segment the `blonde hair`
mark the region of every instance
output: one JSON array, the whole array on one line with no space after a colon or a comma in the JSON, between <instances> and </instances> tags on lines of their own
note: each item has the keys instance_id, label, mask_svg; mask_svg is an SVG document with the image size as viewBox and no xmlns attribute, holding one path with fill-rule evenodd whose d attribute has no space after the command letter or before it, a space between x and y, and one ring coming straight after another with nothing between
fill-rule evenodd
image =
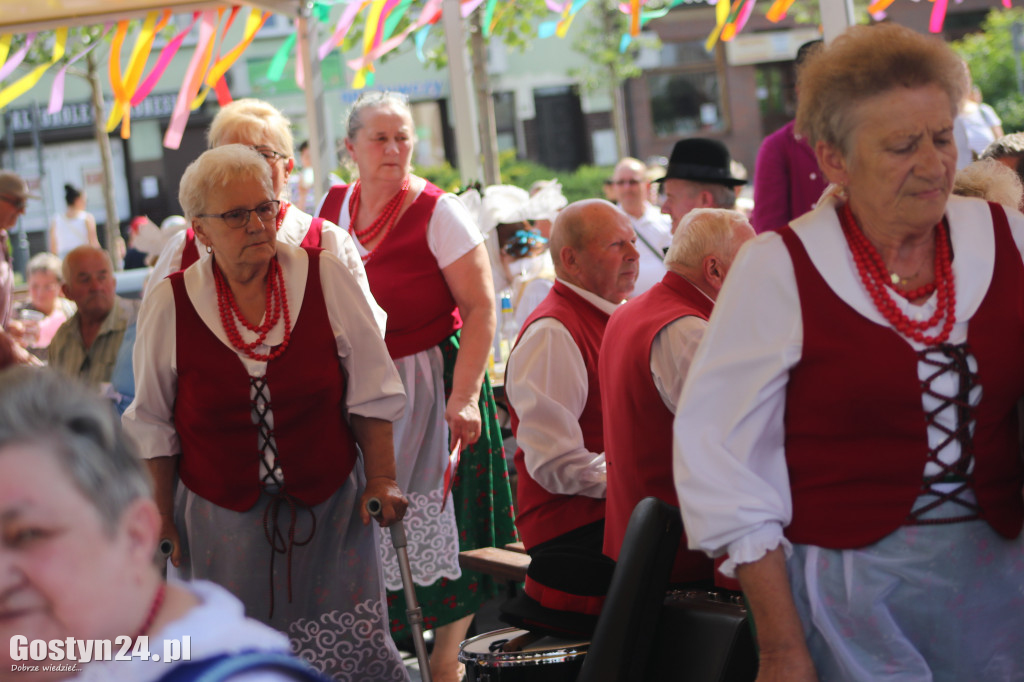
<instances>
[{"instance_id":1,"label":"blonde hair","mask_svg":"<svg viewBox=\"0 0 1024 682\"><path fill-rule=\"evenodd\" d=\"M215 116L207 132L208 146L211 148L221 146L229 135L235 137L239 136L251 139L268 139L276 151L291 159L294 155L294 143L290 121L276 108L263 100L247 98L234 101L222 108Z\"/></svg>"},{"instance_id":2,"label":"blonde hair","mask_svg":"<svg viewBox=\"0 0 1024 682\"><path fill-rule=\"evenodd\" d=\"M209 197L217 190L223 189L231 182L238 180L252 180L260 183L266 189L268 196L273 196L273 189L270 167L259 153L244 145L238 144L230 144L213 148L203 153L187 167L180 181L179 200L187 220L191 220L205 211Z\"/></svg>"},{"instance_id":3,"label":"blonde hair","mask_svg":"<svg viewBox=\"0 0 1024 682\"><path fill-rule=\"evenodd\" d=\"M1012 169L993 159L983 159L972 163L957 172L954 179L953 194L961 196L980 198L1014 208L1019 208L1024 191L1024 186L1018 176Z\"/></svg>"},{"instance_id":4,"label":"blonde hair","mask_svg":"<svg viewBox=\"0 0 1024 682\"><path fill-rule=\"evenodd\" d=\"M681 219L664 260L666 266L678 265L689 268L699 268L704 257L708 255L715 255L729 265L735 256L737 231L741 227L750 225L745 215L737 211L718 208L702 208L691 210Z\"/></svg>"},{"instance_id":5,"label":"blonde hair","mask_svg":"<svg viewBox=\"0 0 1024 682\"><path fill-rule=\"evenodd\" d=\"M57 256L48 252L41 252L32 257L28 262L27 267L28 275L40 273L53 275L59 282L63 282L62 263L61 259Z\"/></svg>"},{"instance_id":6,"label":"blonde hair","mask_svg":"<svg viewBox=\"0 0 1024 682\"><path fill-rule=\"evenodd\" d=\"M821 140L846 154L855 122L852 115L862 101L897 88L917 88L936 85L948 95L951 116L955 116L965 91L962 61L942 40L926 36L896 24L886 23L872 26L855 26L848 29L832 42L809 55L799 71L797 85L799 93L796 126L798 132L807 137L813 148Z\"/></svg>"}]
</instances>

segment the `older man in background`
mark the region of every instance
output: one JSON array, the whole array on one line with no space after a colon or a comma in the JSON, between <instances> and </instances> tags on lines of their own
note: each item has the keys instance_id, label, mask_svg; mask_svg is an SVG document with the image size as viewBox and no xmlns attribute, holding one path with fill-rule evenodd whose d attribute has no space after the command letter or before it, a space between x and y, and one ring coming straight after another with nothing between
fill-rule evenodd
<instances>
[{"instance_id":1,"label":"older man in background","mask_svg":"<svg viewBox=\"0 0 1024 682\"><path fill-rule=\"evenodd\" d=\"M674 146L665 175L660 180L665 199L660 210L671 217L671 232L675 231L681 219L692 210L698 208L712 208L733 209L736 204L736 187L745 184L747 180L733 176L730 152L725 145L717 140L702 138L690 138L677 142Z\"/></svg>"},{"instance_id":2,"label":"older man in background","mask_svg":"<svg viewBox=\"0 0 1024 682\"><path fill-rule=\"evenodd\" d=\"M110 382L115 360L127 327L136 321L138 304L115 296L115 276L110 258L106 251L90 246L81 246L68 253L63 262L63 290L66 297L77 305L77 312L59 328L50 344L48 356L50 365L95 387Z\"/></svg>"},{"instance_id":3,"label":"older man in background","mask_svg":"<svg viewBox=\"0 0 1024 682\"><path fill-rule=\"evenodd\" d=\"M628 217L637 238L637 250L639 254L637 282L630 297L640 295L660 280L665 272L663 262L664 254L671 240L670 226L658 207L649 201L650 185L645 164L637 159L627 157L619 161L614 170L612 178L619 206Z\"/></svg>"},{"instance_id":4,"label":"older man in background","mask_svg":"<svg viewBox=\"0 0 1024 682\"><path fill-rule=\"evenodd\" d=\"M637 275L638 251L628 217L607 201L593 199L572 203L557 215L549 244L557 279L551 291L526 322L508 361L505 384L518 449L514 458L519 478L516 524L532 561L523 593L503 609L504 618L521 627L541 625L553 633L590 635L607 588L613 563L602 555L606 483L600 383L597 372L598 351L609 316L632 291Z\"/></svg>"},{"instance_id":5,"label":"older man in background","mask_svg":"<svg viewBox=\"0 0 1024 682\"><path fill-rule=\"evenodd\" d=\"M607 484L606 520L603 553L618 560L632 510L643 497L654 496L678 507L672 474L672 423L677 404L691 362L704 333L715 301L739 247L756 234L741 212L719 209L695 209L682 218L664 262L669 273L647 293L623 305L612 315L605 332L599 360ZM713 577L712 562L701 552L687 550L685 533L678 548L671 578L675 584L710 584Z\"/></svg>"}]
</instances>

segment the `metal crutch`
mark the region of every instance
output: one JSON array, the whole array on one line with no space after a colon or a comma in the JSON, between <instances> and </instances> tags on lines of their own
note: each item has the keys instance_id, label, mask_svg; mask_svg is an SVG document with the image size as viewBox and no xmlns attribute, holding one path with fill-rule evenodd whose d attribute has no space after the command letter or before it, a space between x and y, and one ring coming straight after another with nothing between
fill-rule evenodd
<instances>
[{"instance_id":1,"label":"metal crutch","mask_svg":"<svg viewBox=\"0 0 1024 682\"><path fill-rule=\"evenodd\" d=\"M419 663L420 675L423 682L432 682L427 651L423 633L423 616L416 597L407 550L407 541L403 522L399 520L389 526L392 540L399 564L407 607L406 612L412 631L412 637L416 655ZM367 500L366 507L369 514L378 519L382 512L382 504L378 498L374 497Z\"/></svg>"}]
</instances>

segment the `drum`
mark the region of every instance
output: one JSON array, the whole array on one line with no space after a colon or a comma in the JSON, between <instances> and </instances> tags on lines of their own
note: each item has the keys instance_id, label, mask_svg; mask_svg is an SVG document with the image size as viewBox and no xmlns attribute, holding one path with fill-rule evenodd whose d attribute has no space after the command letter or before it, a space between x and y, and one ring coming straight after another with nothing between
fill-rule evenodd
<instances>
[{"instance_id":1,"label":"drum","mask_svg":"<svg viewBox=\"0 0 1024 682\"><path fill-rule=\"evenodd\" d=\"M466 665L466 682L574 682L577 678L589 645L588 641L577 639L563 639L531 633L525 629L505 628L473 637L463 642L460 648L459 661Z\"/></svg>"}]
</instances>

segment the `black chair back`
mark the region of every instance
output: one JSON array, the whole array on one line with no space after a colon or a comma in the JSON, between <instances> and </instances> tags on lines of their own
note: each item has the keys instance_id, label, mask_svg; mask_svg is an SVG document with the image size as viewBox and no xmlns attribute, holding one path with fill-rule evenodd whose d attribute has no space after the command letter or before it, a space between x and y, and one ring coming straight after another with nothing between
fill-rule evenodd
<instances>
[{"instance_id":1,"label":"black chair back","mask_svg":"<svg viewBox=\"0 0 1024 682\"><path fill-rule=\"evenodd\" d=\"M675 555L682 533L682 523L679 510L654 497L648 497L639 502L631 515L617 565L585 660L577 682L631 682L647 679L659 619Z\"/></svg>"}]
</instances>

